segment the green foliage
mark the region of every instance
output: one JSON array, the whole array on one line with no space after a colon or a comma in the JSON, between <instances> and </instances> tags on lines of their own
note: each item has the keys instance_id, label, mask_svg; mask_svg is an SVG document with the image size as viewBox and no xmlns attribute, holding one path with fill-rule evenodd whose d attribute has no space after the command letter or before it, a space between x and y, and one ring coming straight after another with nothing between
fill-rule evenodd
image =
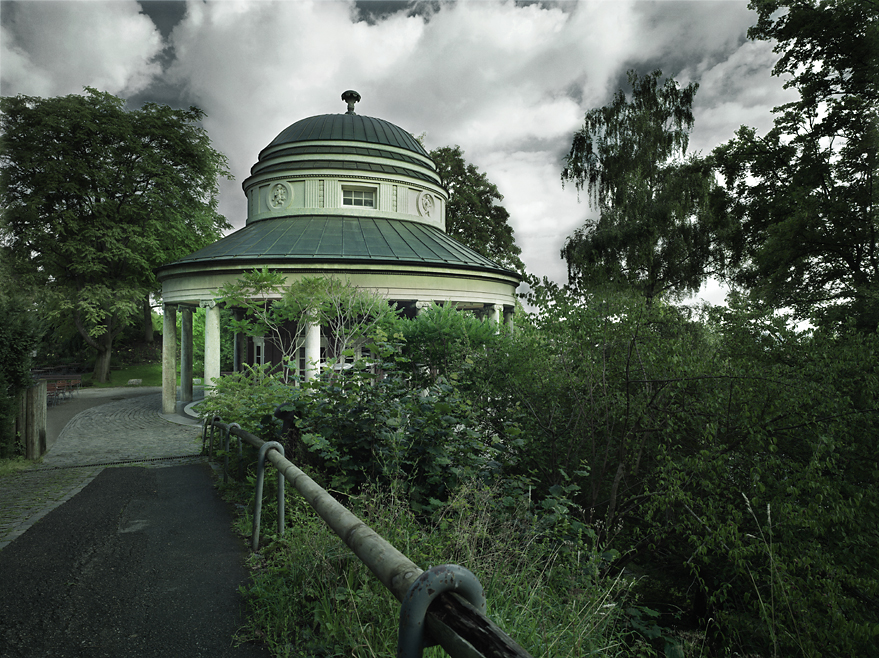
<instances>
[{"instance_id":1,"label":"green foliage","mask_svg":"<svg viewBox=\"0 0 879 658\"><path fill-rule=\"evenodd\" d=\"M797 89L800 99L775 108L774 128L762 137L752 128L742 126L734 139L715 150L713 157L729 192L728 212L737 227L728 237L728 247L739 268L734 278L757 298L777 308L791 307L799 317L843 326L847 317L855 317L861 330L874 331L879 324L879 267L877 235L879 224L879 108L879 5L875 1L847 0L798 1L758 0L749 5L759 13L758 23L749 32L750 38L772 40L780 57L773 74L788 77L785 86Z\"/></svg>"},{"instance_id":2,"label":"green foliage","mask_svg":"<svg viewBox=\"0 0 879 658\"><path fill-rule=\"evenodd\" d=\"M631 641L621 604L629 585L625 581L598 578L593 552L561 553L537 535L523 536L530 522L521 508L502 514L498 492L477 485L460 486L443 510L426 521L415 516L397 489L369 488L348 500L356 515L424 569L434 564L459 563L477 574L486 591L489 616L534 656L631 655L626 646ZM263 639L276 656L389 655L396 654L399 604L337 538L317 519L300 497L294 496L288 505L295 517L285 539L275 539L254 562L254 584L246 593L251 611L250 624L243 639ZM439 648L426 650L425 656L445 655Z\"/></svg>"},{"instance_id":3,"label":"green foliage","mask_svg":"<svg viewBox=\"0 0 879 658\"><path fill-rule=\"evenodd\" d=\"M594 294L584 301L551 287L532 291L540 310L530 323L522 322L509 347L475 359L470 377L481 396L473 401L475 411L488 425L512 421L522 432L515 438L502 438L497 458L507 475L527 478L545 509L566 508L562 521L574 529L580 520L596 533L600 543L621 549L611 568L629 567L671 590L698 583L688 596L670 595L664 603L691 606L695 617L711 623L714 646L738 647L742 652L814 653L818 646L835 655L869 655L876 621L879 577L871 551L877 540L879 501L873 486L879 470L873 444L878 433L879 387L876 370L877 337L849 332L795 332L786 319L731 298L729 309L710 311L701 322L683 310L612 294ZM771 507L772 522L760 514Z\"/></svg>"},{"instance_id":4,"label":"green foliage","mask_svg":"<svg viewBox=\"0 0 879 658\"><path fill-rule=\"evenodd\" d=\"M432 385L439 378L449 381L458 380L473 353L497 344L500 339L499 328L496 324L481 320L469 312L460 311L450 304L442 305L431 304L411 320L399 319L393 330L403 339L403 354L411 361L413 385Z\"/></svg>"},{"instance_id":5,"label":"green foliage","mask_svg":"<svg viewBox=\"0 0 879 658\"><path fill-rule=\"evenodd\" d=\"M236 422L245 430L261 437L265 440L274 440L278 425L273 419L274 410L280 405L288 402L299 393L297 389L287 385L277 376L271 372L272 368L270 364L263 366L250 366L245 364L241 371L222 376L217 382L212 395L206 396L198 408L200 415L204 418L218 416L226 423Z\"/></svg>"},{"instance_id":6,"label":"green foliage","mask_svg":"<svg viewBox=\"0 0 879 658\"><path fill-rule=\"evenodd\" d=\"M576 505L583 508L585 522L593 524L604 542L618 534L625 520L637 515L645 489L645 479L651 472L668 413L685 404L680 396L689 394L666 381L697 365L708 349L698 327L679 310L659 304L647 305L640 296L605 293L593 295L585 302L563 290L537 288L533 299L542 305L540 313L529 322L521 321L507 346L475 359L473 379L480 416L501 437L507 452L502 458L507 472L532 477L541 496L552 492L554 487L564 487ZM502 424L512 422L521 429L521 436L506 438Z\"/></svg>"},{"instance_id":7,"label":"green foliage","mask_svg":"<svg viewBox=\"0 0 879 658\"><path fill-rule=\"evenodd\" d=\"M16 474L33 466L33 461L25 459L26 458L21 455L9 458L0 458L0 478Z\"/></svg>"},{"instance_id":8,"label":"green foliage","mask_svg":"<svg viewBox=\"0 0 879 658\"><path fill-rule=\"evenodd\" d=\"M341 377L310 382L303 386L305 393L296 399L297 426L304 444L322 459L321 469L326 473L332 488L344 491L358 491L368 483L403 482L412 507L417 511L436 507L446 500L450 491L460 482L486 473L495 448L493 439L476 430L469 406L454 387L440 383L418 390L409 387L405 378L386 365L384 375L379 378L356 364Z\"/></svg>"},{"instance_id":9,"label":"green foliage","mask_svg":"<svg viewBox=\"0 0 879 658\"><path fill-rule=\"evenodd\" d=\"M495 533L530 560L543 560L548 590L525 590L528 575L502 591L501 600L528 601L549 621L563 603L615 615L615 636L626 655L683 655L679 635L690 624L702 630L707 651L761 655L872 655L879 616L879 575L873 553L879 540L879 467L874 444L879 432L879 377L876 370L879 336L853 330L795 331L787 319L732 295L728 307L696 312L608 290L584 298L533 280L531 300L538 311L522 320L513 334L484 334L471 320L436 307L395 334L412 336L411 363L389 341L369 343L370 357L301 387L287 387L264 371L235 384L238 410L219 413L269 437L278 430L271 416L276 403L291 414L293 429L286 437L288 453L324 483L358 501L376 485L393 492L403 511L391 513L389 537L407 555L429 554L428 563L474 560L488 590L497 576L477 558L493 551L509 563L520 564L491 542ZM275 628L294 605L304 615L298 623L265 632L283 649L293 637L313 651L361 652L383 647L377 588L342 552L332 553L331 567L306 574L306 553L280 541L269 568L295 577L262 581L254 596L272 609L262 629ZM569 644L567 623L527 626L535 608L512 606L491 613L516 638L543 656ZM570 594L606 585L613 574L637 574L641 579L625 601L607 600L595 609ZM482 524L481 516L509 524L504 535ZM365 618L356 632L337 619ZM410 377L432 363L438 376ZM443 341L449 354L429 347Z\"/></svg>"},{"instance_id":10,"label":"green foliage","mask_svg":"<svg viewBox=\"0 0 879 658\"><path fill-rule=\"evenodd\" d=\"M268 440L279 438L286 443L286 453L299 463L315 467L333 489L349 492L357 491L368 483L404 482L413 510L430 509L442 504L457 483L488 472L496 440L478 431L469 406L454 387L441 383L418 390L409 387L406 378L395 370L393 362L384 362L381 377L372 372L376 358L359 360L349 369L336 376L317 379L295 386L285 384L280 376L271 372L271 366L249 367L220 379L214 395L206 398L200 407L202 417L216 415ZM275 415L277 409L295 419L289 435L277 437L282 424Z\"/></svg>"},{"instance_id":11,"label":"green foliage","mask_svg":"<svg viewBox=\"0 0 879 658\"><path fill-rule=\"evenodd\" d=\"M127 365L111 371L108 381L103 383L95 383L90 379L88 375L84 376L82 386L94 386L97 388L106 388L122 386L126 386L128 381L132 379L141 379L141 386L150 387L157 387L162 385L162 367L161 362L156 362L152 363L141 363L133 365Z\"/></svg>"},{"instance_id":12,"label":"green foliage","mask_svg":"<svg viewBox=\"0 0 879 658\"><path fill-rule=\"evenodd\" d=\"M441 178L450 195L446 215L446 233L468 247L501 265L520 273L526 269L520 258L521 250L515 242L513 230L509 223L509 212L498 203L504 199L496 186L472 164L465 162L460 146L442 147L430 152L430 156L436 164Z\"/></svg>"},{"instance_id":13,"label":"green foliage","mask_svg":"<svg viewBox=\"0 0 879 658\"><path fill-rule=\"evenodd\" d=\"M637 289L648 301L660 295L680 296L697 291L706 277L722 265L722 253L717 249L712 208L715 190L712 168L701 158L685 156L694 119L691 106L698 86L695 82L682 89L670 78L660 85L660 70L642 77L630 70L631 100L620 89L609 105L588 111L583 127L574 136L561 179L574 182L577 190L587 189L590 205L600 212L598 220L589 220L568 239L560 255L567 261L569 284L585 293L597 286L613 285Z\"/></svg>"},{"instance_id":14,"label":"green foliage","mask_svg":"<svg viewBox=\"0 0 879 658\"><path fill-rule=\"evenodd\" d=\"M218 290L217 294L227 309L237 309L230 323L231 331L253 337L270 336L277 347L282 350L284 367L281 371L286 382L290 379L291 365L295 374L299 349L304 345L304 337L300 328L303 323L317 319L313 303L317 292L311 280L298 283L295 292L290 288L289 294L284 294L286 277L281 273L263 268L243 273L234 283L228 283Z\"/></svg>"},{"instance_id":15,"label":"green foliage","mask_svg":"<svg viewBox=\"0 0 879 658\"><path fill-rule=\"evenodd\" d=\"M158 288L154 269L216 240L229 225L217 212L218 177L227 175L225 158L211 147L207 134L198 124L205 114L196 108L181 110L149 103L137 110L125 111L123 99L87 87L85 94L45 99L22 96L0 98L0 194L4 210L0 236L8 247L19 274L23 272L44 287L59 317L71 316L84 340L99 354L94 377L100 382L107 378L113 339L141 310L144 297Z\"/></svg>"},{"instance_id":16,"label":"green foliage","mask_svg":"<svg viewBox=\"0 0 879 658\"><path fill-rule=\"evenodd\" d=\"M0 458L13 457L17 449L17 443L14 431L14 421L18 413L20 395L31 383L32 353L38 342L42 331L36 310L26 299L0 288Z\"/></svg>"},{"instance_id":17,"label":"green foliage","mask_svg":"<svg viewBox=\"0 0 879 658\"><path fill-rule=\"evenodd\" d=\"M393 322L395 312L389 307L385 298L377 292L356 287L348 280L343 281L334 277L304 277L287 285L285 274L264 268L245 273L234 282L226 285L218 291L218 295L228 308L238 309L242 316L231 321L231 330L255 337L268 336L282 353L283 367L280 372L284 380L289 382L298 368L298 353L305 343L304 327L307 323L328 327L330 339L328 359L344 362L346 358L353 358L366 341L384 332Z\"/></svg>"},{"instance_id":18,"label":"green foliage","mask_svg":"<svg viewBox=\"0 0 879 658\"><path fill-rule=\"evenodd\" d=\"M657 532L653 541L688 548L683 557L704 589L726 642L747 652L772 650L774 655L872 655L879 616L879 570L872 555L879 536L879 498L873 484L879 473L873 438L879 434L879 384L875 367L879 340L853 332L797 334L775 316L736 307L713 314L723 337L712 379L700 388L704 424L687 432L696 442L663 444L656 480L644 510Z\"/></svg>"}]
</instances>

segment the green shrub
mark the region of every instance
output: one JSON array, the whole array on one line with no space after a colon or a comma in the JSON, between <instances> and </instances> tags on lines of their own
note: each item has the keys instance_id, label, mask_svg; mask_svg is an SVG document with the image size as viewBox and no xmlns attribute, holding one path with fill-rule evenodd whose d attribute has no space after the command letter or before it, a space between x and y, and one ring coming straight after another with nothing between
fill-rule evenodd
<instances>
[{"instance_id":1,"label":"green shrub","mask_svg":"<svg viewBox=\"0 0 879 658\"><path fill-rule=\"evenodd\" d=\"M224 423L238 423L244 430L252 433L266 440L275 440L280 423L273 415L276 407L295 398L301 393L298 389L283 383L279 377L272 372L272 366L268 364L264 366L254 366L244 365L241 371L222 376L217 383L213 395L207 395L199 406L199 412L202 418L219 416Z\"/></svg>"},{"instance_id":2,"label":"green shrub","mask_svg":"<svg viewBox=\"0 0 879 658\"><path fill-rule=\"evenodd\" d=\"M422 568L437 564L458 563L472 571L486 590L489 617L536 657L565 657L630 655L630 632L625 612L628 583L621 579L600 578L594 546L583 544L573 551L560 551L557 541L528 531L534 522L521 505L505 515L497 512L504 508L500 491L473 482L457 487L442 510L428 519L420 519L410 509L403 486L397 483L388 488L367 487L347 501L356 515ZM246 593L250 610L249 624L241 639L265 640L275 656L387 656L396 654L399 604L337 537L332 534L299 497L292 498L289 505L294 519L286 536L267 545L261 555L253 556L254 583ZM445 656L439 648L426 651L427 656Z\"/></svg>"}]
</instances>

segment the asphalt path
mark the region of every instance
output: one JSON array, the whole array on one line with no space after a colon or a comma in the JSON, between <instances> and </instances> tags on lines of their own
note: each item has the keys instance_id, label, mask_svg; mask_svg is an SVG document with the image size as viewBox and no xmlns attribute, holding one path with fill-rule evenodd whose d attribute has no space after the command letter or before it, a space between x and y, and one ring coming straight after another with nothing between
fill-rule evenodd
<instances>
[{"instance_id":1,"label":"asphalt path","mask_svg":"<svg viewBox=\"0 0 879 658\"><path fill-rule=\"evenodd\" d=\"M235 646L234 636L244 622L244 602L238 588L248 581L245 541L232 531L232 512L215 490L210 464L205 462L146 468L141 466L91 467L93 478L10 541L0 552L0 654L1 658L35 657L253 657L270 655L264 647L252 645ZM94 432L70 431L85 414L98 421L104 407L108 424L123 417L118 393L115 400L83 400L66 426L61 439L70 455L73 442L93 443ZM176 436L175 426L156 415L152 425L142 428L143 436ZM44 468L20 474L20 482L50 478L87 469L48 470ZM13 498L5 485L0 486L1 504ZM140 409L136 418L142 418L143 399L130 400ZM135 431L126 440L142 442Z\"/></svg>"},{"instance_id":2,"label":"asphalt path","mask_svg":"<svg viewBox=\"0 0 879 658\"><path fill-rule=\"evenodd\" d=\"M4 584L0 605L0 654L11 657L183 657L268 656L263 648L250 645L235 647L231 638L242 622L242 601L237 588L247 581L244 543L231 533L231 513L214 491L207 463L165 468L122 467L105 469L82 491L0 552L0 583Z\"/></svg>"}]
</instances>

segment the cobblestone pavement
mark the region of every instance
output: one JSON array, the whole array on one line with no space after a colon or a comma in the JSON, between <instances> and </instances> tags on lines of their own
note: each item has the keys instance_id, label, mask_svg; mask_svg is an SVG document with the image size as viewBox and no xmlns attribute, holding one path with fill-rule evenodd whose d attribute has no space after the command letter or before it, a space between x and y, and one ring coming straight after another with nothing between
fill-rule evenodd
<instances>
[{"instance_id":1,"label":"cobblestone pavement","mask_svg":"<svg viewBox=\"0 0 879 658\"><path fill-rule=\"evenodd\" d=\"M149 467L171 466L200 461L201 431L199 424L178 424L161 416L161 393L113 401L80 412L66 425L40 465L0 478L0 550L22 534L42 517L77 494L107 466L120 463L141 465Z\"/></svg>"}]
</instances>

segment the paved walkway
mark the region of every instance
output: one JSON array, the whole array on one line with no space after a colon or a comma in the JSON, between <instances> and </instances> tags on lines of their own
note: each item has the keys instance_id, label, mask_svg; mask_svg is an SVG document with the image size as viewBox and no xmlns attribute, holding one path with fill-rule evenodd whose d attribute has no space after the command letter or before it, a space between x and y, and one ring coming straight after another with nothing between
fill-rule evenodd
<instances>
[{"instance_id":1,"label":"paved walkway","mask_svg":"<svg viewBox=\"0 0 879 658\"><path fill-rule=\"evenodd\" d=\"M0 656L14 658L118 658L164 658L171 655L198 658L268 658L265 646L235 643L234 636L244 623L242 587L248 580L246 543L232 531L233 516L214 488L210 467L200 455L202 431L197 421L162 415L160 390L107 389L81 392L81 396L49 409L48 451L41 463L0 480Z\"/></svg>"},{"instance_id":2,"label":"paved walkway","mask_svg":"<svg viewBox=\"0 0 879 658\"><path fill-rule=\"evenodd\" d=\"M73 399L49 408L47 443L50 447L41 464L15 474L0 478L0 551L47 514L77 494L97 476L106 465L139 462L145 466L171 466L200 461L201 431L197 421L188 421L180 416L161 416L161 393L159 388L145 389L112 388L108 389L84 389ZM57 437L53 436L52 426L67 417L71 417Z\"/></svg>"}]
</instances>

